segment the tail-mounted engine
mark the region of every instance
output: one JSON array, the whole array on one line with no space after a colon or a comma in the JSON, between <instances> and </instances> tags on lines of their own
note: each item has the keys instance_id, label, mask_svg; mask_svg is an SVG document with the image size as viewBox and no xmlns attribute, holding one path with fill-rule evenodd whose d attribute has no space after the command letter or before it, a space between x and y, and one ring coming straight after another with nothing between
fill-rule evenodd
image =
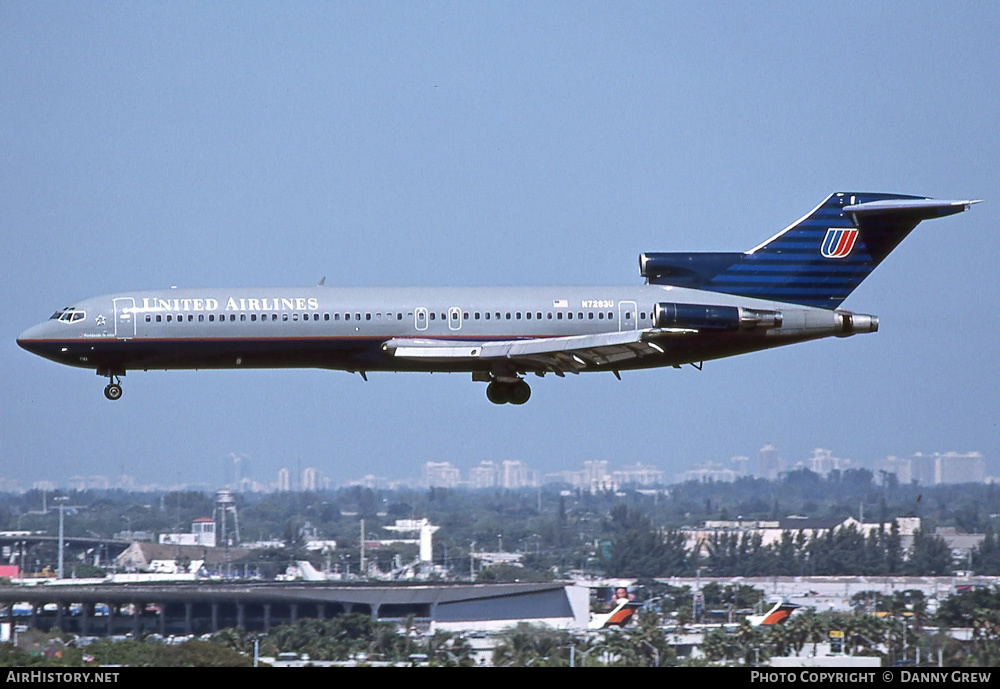
<instances>
[{"instance_id":1,"label":"tail-mounted engine","mask_svg":"<svg viewBox=\"0 0 1000 689\"><path fill-rule=\"evenodd\" d=\"M725 331L747 329L767 329L780 328L782 323L782 314L777 311L764 310L730 306L674 303L659 303L654 305L653 314L654 327L663 328L677 328L697 330L710 330Z\"/></svg>"}]
</instances>

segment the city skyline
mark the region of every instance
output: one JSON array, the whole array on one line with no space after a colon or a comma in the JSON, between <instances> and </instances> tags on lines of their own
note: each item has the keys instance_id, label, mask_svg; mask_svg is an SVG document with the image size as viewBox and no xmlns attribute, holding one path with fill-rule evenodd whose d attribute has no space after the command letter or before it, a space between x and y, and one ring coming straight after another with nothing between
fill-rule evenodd
<instances>
[{"instance_id":1,"label":"city skyline","mask_svg":"<svg viewBox=\"0 0 1000 689\"><path fill-rule=\"evenodd\" d=\"M133 491L195 490L212 491L222 488L251 493L322 491L357 486L381 489L445 487L519 489L560 483L588 490L615 490L627 486L673 486L690 480L726 482L745 476L777 481L790 471L805 469L824 477L834 470L864 469L872 472L877 483L891 473L902 485L915 481L923 485L950 483L1000 481L987 467L996 465L978 451L917 452L907 456L889 455L868 465L839 457L830 449L814 447L809 456L786 461L775 446L768 444L760 448L753 458L739 454L724 460L710 460L671 475L650 462L597 460L578 460L576 467L543 472L520 460L467 460L456 465L451 460L427 461L411 475L379 476L369 474L336 483L320 466L305 466L296 470L281 466L271 475L239 475L239 470L249 463L246 457L231 452L222 459L219 474L234 478L217 484L207 480L176 484L138 483L132 475L122 475L116 479L103 475L75 475L64 478L62 483L40 478L23 487L17 480L0 475L0 492L21 493L35 488L44 491L121 489Z\"/></svg>"}]
</instances>

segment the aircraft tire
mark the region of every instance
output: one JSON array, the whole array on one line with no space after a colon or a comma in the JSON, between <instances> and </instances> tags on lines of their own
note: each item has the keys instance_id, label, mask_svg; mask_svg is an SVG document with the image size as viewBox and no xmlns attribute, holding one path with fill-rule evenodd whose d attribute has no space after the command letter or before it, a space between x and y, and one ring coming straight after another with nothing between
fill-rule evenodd
<instances>
[{"instance_id":1,"label":"aircraft tire","mask_svg":"<svg viewBox=\"0 0 1000 689\"><path fill-rule=\"evenodd\" d=\"M104 393L105 397L109 400L114 401L118 400L122 395L122 389L120 385L114 384L110 384L104 388Z\"/></svg>"},{"instance_id":2,"label":"aircraft tire","mask_svg":"<svg viewBox=\"0 0 1000 689\"><path fill-rule=\"evenodd\" d=\"M487 391L486 391L489 401L495 404L500 405L507 403L509 400L509 394L508 385L495 381L488 384Z\"/></svg>"},{"instance_id":3,"label":"aircraft tire","mask_svg":"<svg viewBox=\"0 0 1000 689\"><path fill-rule=\"evenodd\" d=\"M517 405L521 405L527 402L531 394L530 386L525 381L521 380L510 385L508 393L508 401L512 404Z\"/></svg>"}]
</instances>

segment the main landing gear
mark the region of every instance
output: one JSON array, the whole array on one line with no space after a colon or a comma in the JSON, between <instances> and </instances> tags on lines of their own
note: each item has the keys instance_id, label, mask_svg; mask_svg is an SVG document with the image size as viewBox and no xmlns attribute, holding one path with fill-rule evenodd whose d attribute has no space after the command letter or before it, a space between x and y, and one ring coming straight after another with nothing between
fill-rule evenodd
<instances>
[{"instance_id":1,"label":"main landing gear","mask_svg":"<svg viewBox=\"0 0 1000 689\"><path fill-rule=\"evenodd\" d=\"M488 384L487 391L487 397L490 402L498 405L508 403L516 405L524 404L530 398L531 392L529 385L522 379L517 379L513 381L494 380Z\"/></svg>"},{"instance_id":2,"label":"main landing gear","mask_svg":"<svg viewBox=\"0 0 1000 689\"><path fill-rule=\"evenodd\" d=\"M104 394L107 399L113 401L120 399L123 393L119 378L114 375L109 375L109 383L104 390Z\"/></svg>"}]
</instances>

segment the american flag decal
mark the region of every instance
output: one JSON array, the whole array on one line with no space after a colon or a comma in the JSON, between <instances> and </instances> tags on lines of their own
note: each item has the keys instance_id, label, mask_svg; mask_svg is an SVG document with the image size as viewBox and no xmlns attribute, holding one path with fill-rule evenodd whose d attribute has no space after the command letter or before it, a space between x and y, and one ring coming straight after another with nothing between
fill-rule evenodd
<instances>
[{"instance_id":1,"label":"american flag decal","mask_svg":"<svg viewBox=\"0 0 1000 689\"><path fill-rule=\"evenodd\" d=\"M853 248L858 235L858 230L855 228L829 228L823 241L821 249L822 256L829 258L844 258L848 256Z\"/></svg>"},{"instance_id":2,"label":"american flag decal","mask_svg":"<svg viewBox=\"0 0 1000 689\"><path fill-rule=\"evenodd\" d=\"M554 300L553 304L553 308L568 308L568 301L564 299Z\"/></svg>"}]
</instances>

